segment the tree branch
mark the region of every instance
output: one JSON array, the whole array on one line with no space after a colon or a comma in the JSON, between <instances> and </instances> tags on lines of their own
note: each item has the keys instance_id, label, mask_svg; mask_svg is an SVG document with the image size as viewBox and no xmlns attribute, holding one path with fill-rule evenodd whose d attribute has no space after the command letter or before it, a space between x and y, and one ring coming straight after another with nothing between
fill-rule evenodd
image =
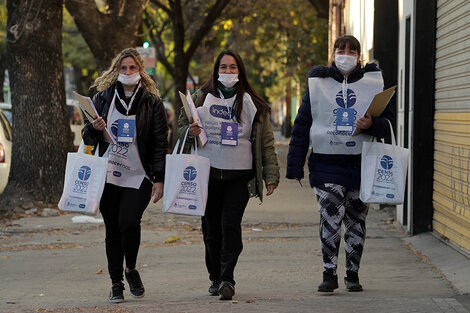
<instances>
[{"instance_id":1,"label":"tree branch","mask_svg":"<svg viewBox=\"0 0 470 313\"><path fill-rule=\"evenodd\" d=\"M157 0L150 0L151 2L152 3L159 8L160 8L170 16L173 16L173 13L170 8L169 8L159 1Z\"/></svg>"},{"instance_id":2,"label":"tree branch","mask_svg":"<svg viewBox=\"0 0 470 313\"><path fill-rule=\"evenodd\" d=\"M180 0L170 0L170 6L174 12L173 21L173 30L175 50L177 55L184 56L185 29L184 24L183 11Z\"/></svg>"},{"instance_id":3,"label":"tree branch","mask_svg":"<svg viewBox=\"0 0 470 313\"><path fill-rule=\"evenodd\" d=\"M194 54L195 51L202 40L207 34L211 29L215 21L220 15L223 10L231 0L217 0L215 4L211 8L209 12L206 16L204 20L201 24L198 30L194 32L194 36L191 41L190 45L186 52L186 57L189 61Z\"/></svg>"},{"instance_id":4,"label":"tree branch","mask_svg":"<svg viewBox=\"0 0 470 313\"><path fill-rule=\"evenodd\" d=\"M169 21L170 20L166 19L163 24L160 30L156 30L156 34L153 34L152 31L148 32L153 45L155 48L157 56L157 60L164 66L172 76L174 68L173 68L165 54L165 45L161 35ZM144 16L144 21L146 25L149 30L153 29L157 29L156 25L153 22L149 16L145 11Z\"/></svg>"},{"instance_id":5,"label":"tree branch","mask_svg":"<svg viewBox=\"0 0 470 313\"><path fill-rule=\"evenodd\" d=\"M309 0L309 2L313 5L317 12L319 17L328 19L329 17L329 1L327 0Z\"/></svg>"}]
</instances>

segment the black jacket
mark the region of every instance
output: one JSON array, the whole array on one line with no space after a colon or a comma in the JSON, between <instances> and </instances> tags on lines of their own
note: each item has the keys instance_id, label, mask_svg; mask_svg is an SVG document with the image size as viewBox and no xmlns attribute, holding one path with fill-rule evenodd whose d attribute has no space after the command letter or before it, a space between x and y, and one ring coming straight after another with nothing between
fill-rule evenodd
<instances>
[{"instance_id":1,"label":"black jacket","mask_svg":"<svg viewBox=\"0 0 470 313\"><path fill-rule=\"evenodd\" d=\"M361 154L353 155L311 153L308 160L310 185L313 187L325 183L332 183L337 184L354 189L359 189L360 185ZM304 178L304 166L306 157L309 149L310 131L312 120L309 90L307 88L294 123L288 153L287 161L286 178ZM373 123L369 129L363 131L363 133L379 138L385 138L390 137L388 119L394 126L395 120L395 114L393 109L389 103L384 110L380 117L372 117ZM322 66L313 67L310 71L307 77L317 77L326 78L330 77L341 83L345 77L339 71L334 64L330 67ZM359 65L348 77L348 83L353 83L363 78L365 72L380 71L375 63L371 63L362 68Z\"/></svg>"},{"instance_id":2,"label":"black jacket","mask_svg":"<svg viewBox=\"0 0 470 313\"><path fill-rule=\"evenodd\" d=\"M146 173L153 182L164 182L165 161L168 143L168 126L163 101L157 96L148 92L145 88L140 88L135 98L134 102L128 115L136 115L137 144L140 158ZM119 82L106 90L98 93L93 97L93 102L99 115L106 121L108 116L110 105L115 94L115 88L117 88L120 95L121 99L125 99L123 89ZM104 154L109 144L104 141L103 132L95 130L88 120L82 130L82 135L85 145L89 145L96 146L100 142L100 157ZM119 101L115 101L115 106L120 113L126 114L126 111ZM126 103L130 100L126 98Z\"/></svg>"}]
</instances>

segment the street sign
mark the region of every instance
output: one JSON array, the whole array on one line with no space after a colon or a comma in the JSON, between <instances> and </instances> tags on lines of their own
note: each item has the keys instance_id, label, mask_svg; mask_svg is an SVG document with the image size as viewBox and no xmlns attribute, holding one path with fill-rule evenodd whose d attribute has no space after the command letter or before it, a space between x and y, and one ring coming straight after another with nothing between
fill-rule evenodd
<instances>
[{"instance_id":1,"label":"street sign","mask_svg":"<svg viewBox=\"0 0 470 313\"><path fill-rule=\"evenodd\" d=\"M150 75L155 75L156 73L155 69L156 65L156 52L154 47L142 48L144 47L136 47L137 50L142 57L144 62L145 71Z\"/></svg>"}]
</instances>

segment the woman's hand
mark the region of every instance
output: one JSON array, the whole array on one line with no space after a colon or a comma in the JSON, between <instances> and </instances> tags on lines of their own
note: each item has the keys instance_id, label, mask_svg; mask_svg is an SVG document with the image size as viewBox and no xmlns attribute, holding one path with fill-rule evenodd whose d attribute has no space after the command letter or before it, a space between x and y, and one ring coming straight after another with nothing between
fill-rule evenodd
<instances>
[{"instance_id":1,"label":"woman's hand","mask_svg":"<svg viewBox=\"0 0 470 313\"><path fill-rule=\"evenodd\" d=\"M103 118L95 116L95 120L91 122L93 123L92 124L93 128L100 131L105 129L106 125L106 124Z\"/></svg>"},{"instance_id":2,"label":"woman's hand","mask_svg":"<svg viewBox=\"0 0 470 313\"><path fill-rule=\"evenodd\" d=\"M268 196L272 194L273 194L274 190L276 189L278 185L276 185L270 184L272 185L267 185L266 187L267 189L266 196Z\"/></svg>"},{"instance_id":3,"label":"woman's hand","mask_svg":"<svg viewBox=\"0 0 470 313\"><path fill-rule=\"evenodd\" d=\"M164 185L163 182L156 182L153 184L151 198L154 197L153 203L157 203L163 196Z\"/></svg>"},{"instance_id":4,"label":"woman's hand","mask_svg":"<svg viewBox=\"0 0 470 313\"><path fill-rule=\"evenodd\" d=\"M360 129L369 129L372 125L372 118L370 114L366 112L365 116L362 116L355 122L355 126Z\"/></svg>"},{"instance_id":5,"label":"woman's hand","mask_svg":"<svg viewBox=\"0 0 470 313\"><path fill-rule=\"evenodd\" d=\"M200 126L196 123L194 123L192 118L190 116L189 122L190 120L189 129L188 135L194 137L198 136L201 132L202 130Z\"/></svg>"}]
</instances>

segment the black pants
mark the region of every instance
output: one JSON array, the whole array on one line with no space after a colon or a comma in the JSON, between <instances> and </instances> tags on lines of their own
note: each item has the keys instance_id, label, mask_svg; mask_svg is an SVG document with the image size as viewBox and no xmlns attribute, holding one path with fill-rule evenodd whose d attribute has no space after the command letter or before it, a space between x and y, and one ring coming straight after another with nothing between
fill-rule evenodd
<instances>
[{"instance_id":1,"label":"black pants","mask_svg":"<svg viewBox=\"0 0 470 313\"><path fill-rule=\"evenodd\" d=\"M150 200L152 184L148 179L144 179L139 189L121 187L111 184L106 183L100 203L100 210L104 220L106 231L106 236L105 243L109 274L113 284L123 280L123 262L125 257L127 267L131 269L135 268L141 237L141 229L140 225L142 215Z\"/></svg>"},{"instance_id":2,"label":"black pants","mask_svg":"<svg viewBox=\"0 0 470 313\"><path fill-rule=\"evenodd\" d=\"M249 195L247 186L248 178L243 178L229 181L209 179L208 199L205 214L202 218L202 227L205 246L205 258L210 280L228 281L235 285L233 278L234 270L243 247L242 238L241 223L244 212L249 199Z\"/></svg>"}]
</instances>

